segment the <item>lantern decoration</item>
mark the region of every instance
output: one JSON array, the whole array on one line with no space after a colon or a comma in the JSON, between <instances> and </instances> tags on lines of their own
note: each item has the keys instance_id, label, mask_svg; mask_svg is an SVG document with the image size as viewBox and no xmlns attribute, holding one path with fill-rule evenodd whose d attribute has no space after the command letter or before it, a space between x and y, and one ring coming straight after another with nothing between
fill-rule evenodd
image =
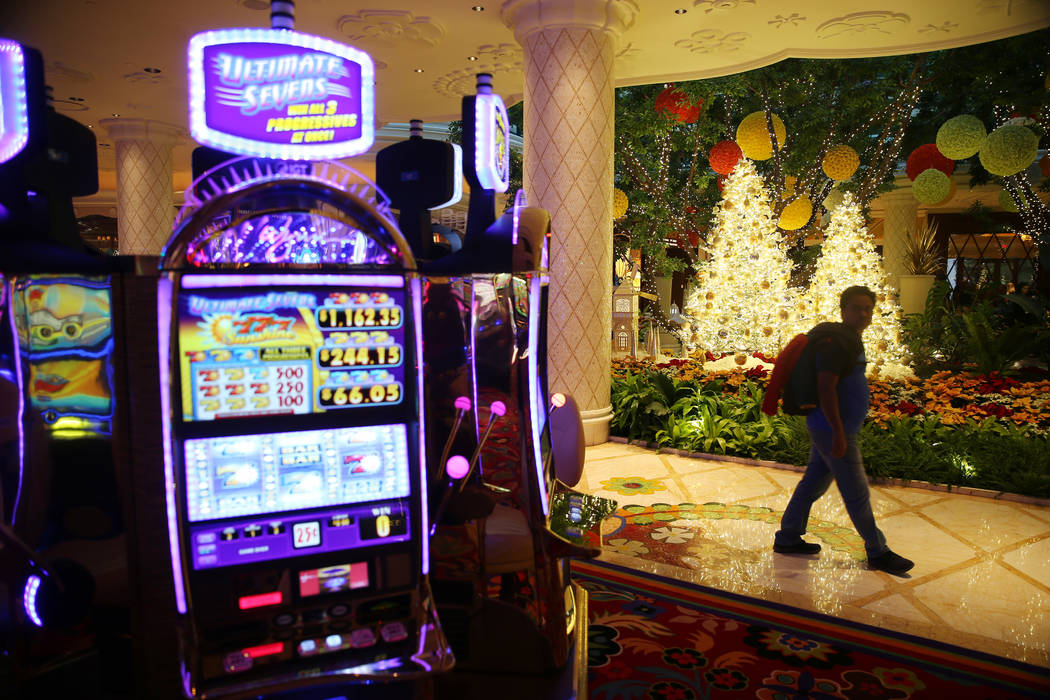
<instances>
[{"instance_id":1,"label":"lantern decoration","mask_svg":"<svg viewBox=\"0 0 1050 700\"><path fill-rule=\"evenodd\" d=\"M1044 155L1039 161L1039 166L1042 176L1046 177L1050 177L1050 155Z\"/></svg>"},{"instance_id":2,"label":"lantern decoration","mask_svg":"<svg viewBox=\"0 0 1050 700\"><path fill-rule=\"evenodd\" d=\"M830 148L823 159L822 168L825 174L831 179L837 181L843 181L849 179L858 169L860 162L859 156L853 148L847 145L841 144Z\"/></svg>"},{"instance_id":3,"label":"lantern decoration","mask_svg":"<svg viewBox=\"0 0 1050 700\"><path fill-rule=\"evenodd\" d=\"M672 118L677 121L690 124L696 122L702 109L702 100L693 103L688 96L671 84L658 94L654 108L657 113Z\"/></svg>"},{"instance_id":4,"label":"lantern decoration","mask_svg":"<svg viewBox=\"0 0 1050 700\"><path fill-rule=\"evenodd\" d=\"M709 153L709 160L712 170L721 175L728 175L732 173L738 162L743 155L740 146L734 141L724 140L715 144L711 149Z\"/></svg>"},{"instance_id":5,"label":"lantern decoration","mask_svg":"<svg viewBox=\"0 0 1050 700\"><path fill-rule=\"evenodd\" d=\"M1018 212L1018 208L1013 198L1007 190L1000 190L998 198L1000 206L1003 210L1010 212Z\"/></svg>"},{"instance_id":6,"label":"lantern decoration","mask_svg":"<svg viewBox=\"0 0 1050 700\"><path fill-rule=\"evenodd\" d=\"M949 201L953 199L957 192L957 186L955 180L949 176L949 189L948 193L944 198L933 205L937 207L946 205Z\"/></svg>"},{"instance_id":7,"label":"lantern decoration","mask_svg":"<svg viewBox=\"0 0 1050 700\"><path fill-rule=\"evenodd\" d=\"M1035 133L1026 127L1018 125L1005 125L989 134L979 153L980 162L991 174L1005 177L1019 173L1033 163L1037 155L1039 140Z\"/></svg>"},{"instance_id":8,"label":"lantern decoration","mask_svg":"<svg viewBox=\"0 0 1050 700\"><path fill-rule=\"evenodd\" d=\"M802 196L787 205L782 212L778 223L778 227L786 231L791 231L796 230L804 226L809 220L812 214L813 208L811 201L806 196Z\"/></svg>"},{"instance_id":9,"label":"lantern decoration","mask_svg":"<svg viewBox=\"0 0 1050 700\"><path fill-rule=\"evenodd\" d=\"M939 128L936 138L936 146L939 152L946 157L955 160L961 160L971 157L980 150L987 136L986 130L982 121L973 115L959 115L948 120Z\"/></svg>"},{"instance_id":10,"label":"lantern decoration","mask_svg":"<svg viewBox=\"0 0 1050 700\"><path fill-rule=\"evenodd\" d=\"M914 181L920 173L932 168L936 169L948 177L954 171L955 163L950 159L945 157L937 148L936 144L930 143L917 147L909 156L906 163L906 172L909 179Z\"/></svg>"},{"instance_id":11,"label":"lantern decoration","mask_svg":"<svg viewBox=\"0 0 1050 700\"><path fill-rule=\"evenodd\" d=\"M913 179L913 192L915 196L921 203L931 205L938 203L944 200L950 192L951 182L949 177L942 171L936 168L928 168Z\"/></svg>"},{"instance_id":12,"label":"lantern decoration","mask_svg":"<svg viewBox=\"0 0 1050 700\"><path fill-rule=\"evenodd\" d=\"M762 111L756 111L745 117L738 126L736 134L736 141L745 156L753 160L766 160L772 157L773 153L771 139L767 128L766 113ZM786 137L786 128L783 121L776 115L771 115L778 146L783 147Z\"/></svg>"},{"instance_id":13,"label":"lantern decoration","mask_svg":"<svg viewBox=\"0 0 1050 700\"><path fill-rule=\"evenodd\" d=\"M618 188L614 188L613 193L613 199L612 206L614 219L620 219L625 215L629 204L626 194Z\"/></svg>"}]
</instances>

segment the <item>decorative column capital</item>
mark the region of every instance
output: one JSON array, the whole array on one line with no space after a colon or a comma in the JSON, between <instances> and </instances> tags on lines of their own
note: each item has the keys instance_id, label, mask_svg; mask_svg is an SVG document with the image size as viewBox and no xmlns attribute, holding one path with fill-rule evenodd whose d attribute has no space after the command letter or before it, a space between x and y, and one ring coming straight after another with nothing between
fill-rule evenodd
<instances>
[{"instance_id":1,"label":"decorative column capital","mask_svg":"<svg viewBox=\"0 0 1050 700\"><path fill-rule=\"evenodd\" d=\"M505 24L512 29L519 42L533 33L547 29L566 28L584 28L606 32L617 38L627 29L632 26L639 12L638 4L633 0L506 0L501 7L500 14Z\"/></svg>"},{"instance_id":2,"label":"decorative column capital","mask_svg":"<svg viewBox=\"0 0 1050 700\"><path fill-rule=\"evenodd\" d=\"M122 141L135 140L148 141L161 146L174 146L188 136L185 129L161 122L135 118L113 118L100 120L99 124L105 128L111 140L118 142Z\"/></svg>"}]
</instances>

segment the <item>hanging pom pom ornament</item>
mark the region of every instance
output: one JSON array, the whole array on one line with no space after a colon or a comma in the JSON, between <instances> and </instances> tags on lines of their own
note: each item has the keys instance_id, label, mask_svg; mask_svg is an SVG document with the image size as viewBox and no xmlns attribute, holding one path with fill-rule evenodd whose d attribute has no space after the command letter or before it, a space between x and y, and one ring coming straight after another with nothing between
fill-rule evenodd
<instances>
[{"instance_id":1,"label":"hanging pom pom ornament","mask_svg":"<svg viewBox=\"0 0 1050 700\"><path fill-rule=\"evenodd\" d=\"M950 190L950 179L946 174L935 168L929 168L918 175L913 181L913 193L920 202L926 204L934 204L945 199Z\"/></svg>"},{"instance_id":2,"label":"hanging pom pom ornament","mask_svg":"<svg viewBox=\"0 0 1050 700\"><path fill-rule=\"evenodd\" d=\"M806 197L802 196L787 205L781 214L778 224L780 228L787 231L796 230L804 226L809 220L812 214L813 207L811 201Z\"/></svg>"},{"instance_id":3,"label":"hanging pom pom ornament","mask_svg":"<svg viewBox=\"0 0 1050 700\"><path fill-rule=\"evenodd\" d=\"M949 201L953 199L957 192L957 186L953 178L949 178L949 190L947 195L940 201L936 202L933 206L942 206L946 205Z\"/></svg>"},{"instance_id":4,"label":"hanging pom pom ornament","mask_svg":"<svg viewBox=\"0 0 1050 700\"><path fill-rule=\"evenodd\" d=\"M732 173L743 154L740 147L735 141L724 140L715 144L711 149L709 153L709 160L712 170L721 175L728 175Z\"/></svg>"},{"instance_id":5,"label":"hanging pom pom ornament","mask_svg":"<svg viewBox=\"0 0 1050 700\"><path fill-rule=\"evenodd\" d=\"M822 169L829 178L836 181L848 180L858 169L860 162L857 152L849 146L842 144L830 148L822 161Z\"/></svg>"},{"instance_id":6,"label":"hanging pom pom ornament","mask_svg":"<svg viewBox=\"0 0 1050 700\"><path fill-rule=\"evenodd\" d=\"M989 134L979 153L980 163L992 174L1005 177L1019 173L1033 163L1038 153L1038 136L1027 127L1016 125L1005 125Z\"/></svg>"},{"instance_id":7,"label":"hanging pom pom ornament","mask_svg":"<svg viewBox=\"0 0 1050 700\"><path fill-rule=\"evenodd\" d=\"M961 160L971 157L980 150L987 136L986 130L982 121L973 115L959 115L948 120L939 128L936 138L936 146L940 153L946 157L955 160Z\"/></svg>"},{"instance_id":8,"label":"hanging pom pom ornament","mask_svg":"<svg viewBox=\"0 0 1050 700\"><path fill-rule=\"evenodd\" d=\"M625 215L629 204L626 194L618 188L614 188L613 193L613 199L612 206L614 219L620 219Z\"/></svg>"},{"instance_id":9,"label":"hanging pom pom ornament","mask_svg":"<svg viewBox=\"0 0 1050 700\"><path fill-rule=\"evenodd\" d=\"M745 156L753 160L766 160L772 157L773 151L764 111L756 111L745 117L737 128L736 141ZM778 148L783 147L786 136L786 128L783 121L776 115L771 115L778 146Z\"/></svg>"},{"instance_id":10,"label":"hanging pom pom ornament","mask_svg":"<svg viewBox=\"0 0 1050 700\"><path fill-rule=\"evenodd\" d=\"M843 193L837 189L832 189L823 202L823 207L829 212L833 211L836 208L843 202Z\"/></svg>"},{"instance_id":11,"label":"hanging pom pom ornament","mask_svg":"<svg viewBox=\"0 0 1050 700\"><path fill-rule=\"evenodd\" d=\"M917 147L909 156L906 163L906 173L910 180L915 180L920 173L932 168L937 169L945 175L950 176L954 170L955 163L940 153L935 144L930 143Z\"/></svg>"},{"instance_id":12,"label":"hanging pom pom ornament","mask_svg":"<svg viewBox=\"0 0 1050 700\"><path fill-rule=\"evenodd\" d=\"M690 124L696 122L702 109L702 100L694 102L686 95L672 84L659 93L656 99L654 108L657 113L668 117L680 122Z\"/></svg>"}]
</instances>

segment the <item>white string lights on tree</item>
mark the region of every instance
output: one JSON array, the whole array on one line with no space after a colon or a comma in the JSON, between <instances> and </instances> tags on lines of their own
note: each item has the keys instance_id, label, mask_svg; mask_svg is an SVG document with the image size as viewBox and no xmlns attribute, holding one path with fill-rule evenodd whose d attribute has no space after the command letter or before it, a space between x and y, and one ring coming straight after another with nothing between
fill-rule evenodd
<instances>
[{"instance_id":1,"label":"white string lights on tree","mask_svg":"<svg viewBox=\"0 0 1050 700\"><path fill-rule=\"evenodd\" d=\"M688 327L684 340L688 350L702 349L717 353L761 352L771 356L776 354L786 341L794 320L805 313L804 307L798 308L798 290L789 286L791 263L781 242L767 190L752 161L742 158L726 181L723 201L716 206L712 229L705 247L708 257L685 304Z\"/></svg>"},{"instance_id":2,"label":"white string lights on tree","mask_svg":"<svg viewBox=\"0 0 1050 700\"><path fill-rule=\"evenodd\" d=\"M806 298L812 315L807 324L796 325L797 332L804 332L820 321L841 321L839 301L841 292L850 286L863 285L871 289L877 297L872 323L863 335L869 368L882 368L887 365L907 365L906 350L901 341L901 312L893 291L886 282L884 269L881 258L876 252L873 237L867 228L861 208L852 194L845 193L841 204L833 210Z\"/></svg>"}]
</instances>

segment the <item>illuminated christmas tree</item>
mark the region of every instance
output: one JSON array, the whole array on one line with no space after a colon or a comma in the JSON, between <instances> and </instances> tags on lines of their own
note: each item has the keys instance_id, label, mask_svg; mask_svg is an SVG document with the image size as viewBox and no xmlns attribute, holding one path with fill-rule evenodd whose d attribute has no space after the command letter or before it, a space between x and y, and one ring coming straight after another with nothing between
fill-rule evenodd
<instances>
[{"instance_id":1,"label":"illuminated christmas tree","mask_svg":"<svg viewBox=\"0 0 1050 700\"><path fill-rule=\"evenodd\" d=\"M689 319L689 329L684 333L687 348L708 350L714 353L760 352L774 356L789 339L797 309L798 291L789 286L791 263L782 244L765 184L750 160L743 157L725 183L722 201L715 207L713 226L704 250L707 259L686 302L685 314Z\"/></svg>"},{"instance_id":2,"label":"illuminated christmas tree","mask_svg":"<svg viewBox=\"0 0 1050 700\"><path fill-rule=\"evenodd\" d=\"M802 333L821 321L841 321L839 302L841 292L849 286L863 285L875 292L877 299L872 322L863 335L869 365L905 364L905 349L901 341L900 309L894 291L887 285L881 257L876 253L873 238L868 231L860 206L850 193L843 195L842 203L833 210L806 298L812 314L807 325L801 324L796 328Z\"/></svg>"}]
</instances>

